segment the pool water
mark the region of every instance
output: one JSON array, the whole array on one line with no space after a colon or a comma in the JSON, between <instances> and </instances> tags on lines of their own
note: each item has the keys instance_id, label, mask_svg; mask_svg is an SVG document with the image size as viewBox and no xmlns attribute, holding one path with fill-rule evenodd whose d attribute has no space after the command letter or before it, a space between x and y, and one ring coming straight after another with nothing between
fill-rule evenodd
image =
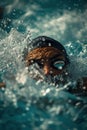
<instances>
[{"instance_id":1,"label":"pool water","mask_svg":"<svg viewBox=\"0 0 87 130\"><path fill-rule=\"evenodd\" d=\"M40 35L44 35L49 36L61 42L65 47L70 58L71 65L70 66L70 71L73 81L75 81L79 78L87 76L87 23L86 25L87 17L87 8L86 10L87 5L84 0L77 0L80 2L68 2L65 0L58 3L57 0L52 0L51 4L49 0L46 0L43 2L40 0L34 2L30 1L18 0L14 0L13 2L10 0L7 1L3 0L3 2L0 1L0 6L3 6L5 9L4 17L0 22L0 80L6 82L6 88L0 89L0 130L60 130L87 130L87 96L80 94L71 94L63 90L67 85L63 86L59 88L55 88L54 86L40 81L36 81L29 76L27 69L23 60L23 51L28 45L31 39L35 37ZM71 80L68 82L71 83Z\"/></svg>"}]
</instances>

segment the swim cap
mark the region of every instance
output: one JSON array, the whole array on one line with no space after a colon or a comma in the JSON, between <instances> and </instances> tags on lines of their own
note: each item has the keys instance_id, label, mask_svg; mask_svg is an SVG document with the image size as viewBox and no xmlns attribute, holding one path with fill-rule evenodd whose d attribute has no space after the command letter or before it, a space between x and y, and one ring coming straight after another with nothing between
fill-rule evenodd
<instances>
[{"instance_id":1,"label":"swim cap","mask_svg":"<svg viewBox=\"0 0 87 130\"><path fill-rule=\"evenodd\" d=\"M61 43L49 37L45 36L40 36L32 40L30 44L28 46L29 50L27 51L32 51L33 49L45 47L51 46L58 49L62 51L65 56L67 63L69 63L69 60L65 49Z\"/></svg>"},{"instance_id":2,"label":"swim cap","mask_svg":"<svg viewBox=\"0 0 87 130\"><path fill-rule=\"evenodd\" d=\"M29 46L31 51L33 49L40 47L38 48L42 47L53 46L51 47L57 48L62 51L66 53L65 48L57 41L49 37L44 36L40 36L36 38L31 41L31 45Z\"/></svg>"}]
</instances>

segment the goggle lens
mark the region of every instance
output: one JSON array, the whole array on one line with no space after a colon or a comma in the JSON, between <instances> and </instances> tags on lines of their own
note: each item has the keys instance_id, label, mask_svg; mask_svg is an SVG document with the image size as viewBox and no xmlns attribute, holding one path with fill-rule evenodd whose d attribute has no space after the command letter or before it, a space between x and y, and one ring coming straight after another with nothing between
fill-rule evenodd
<instances>
[{"instance_id":1,"label":"goggle lens","mask_svg":"<svg viewBox=\"0 0 87 130\"><path fill-rule=\"evenodd\" d=\"M53 67L54 67L59 70L62 70L65 65L65 62L61 60L62 61L58 60L60 61L56 61L53 63Z\"/></svg>"}]
</instances>

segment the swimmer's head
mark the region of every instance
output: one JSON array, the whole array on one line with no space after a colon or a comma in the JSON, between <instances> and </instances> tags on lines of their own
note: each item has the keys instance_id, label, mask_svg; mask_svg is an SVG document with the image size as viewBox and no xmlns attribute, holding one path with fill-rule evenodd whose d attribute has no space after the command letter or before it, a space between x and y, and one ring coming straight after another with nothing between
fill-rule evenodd
<instances>
[{"instance_id":1,"label":"swimmer's head","mask_svg":"<svg viewBox=\"0 0 87 130\"><path fill-rule=\"evenodd\" d=\"M69 64L69 60L65 49L59 42L51 38L45 36L41 36L39 37L38 37L32 40L31 42L30 49L25 58L25 59L27 66L29 66L30 69L31 67L31 66L35 65L36 67L41 73L42 74L46 76L48 76L48 75L53 77L59 75L64 74L67 66Z\"/></svg>"}]
</instances>

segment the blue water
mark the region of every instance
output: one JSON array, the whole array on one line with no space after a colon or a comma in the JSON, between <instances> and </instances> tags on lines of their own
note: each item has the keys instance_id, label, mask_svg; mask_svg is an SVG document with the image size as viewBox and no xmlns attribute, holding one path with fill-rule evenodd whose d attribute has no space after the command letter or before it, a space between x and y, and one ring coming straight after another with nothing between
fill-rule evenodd
<instances>
[{"instance_id":1,"label":"blue water","mask_svg":"<svg viewBox=\"0 0 87 130\"><path fill-rule=\"evenodd\" d=\"M55 88L55 87L46 83L42 83L34 80L30 78L26 67L25 66L24 61L22 61L23 55L23 51L32 38L35 38L36 36L43 35L49 36L58 40L64 45L70 58L71 64L69 69L73 80L74 81L78 80L77 79L87 75L87 14L87 8L86 10L87 5L84 0L79 0L75 2L63 0L63 1L52 0L52 2L49 0L44 0L44 2L40 0L35 0L35 2L23 0L12 0L14 1L8 0L9 1L2 0L4 2L0 1L0 6L2 6L5 10L4 16L3 20L0 20L0 79L6 83L6 88L0 89L0 130L60 130L87 130L87 96L81 95L83 94L77 95L71 94L63 90L67 85L63 86L59 88ZM71 80L68 82L71 83Z\"/></svg>"}]
</instances>

